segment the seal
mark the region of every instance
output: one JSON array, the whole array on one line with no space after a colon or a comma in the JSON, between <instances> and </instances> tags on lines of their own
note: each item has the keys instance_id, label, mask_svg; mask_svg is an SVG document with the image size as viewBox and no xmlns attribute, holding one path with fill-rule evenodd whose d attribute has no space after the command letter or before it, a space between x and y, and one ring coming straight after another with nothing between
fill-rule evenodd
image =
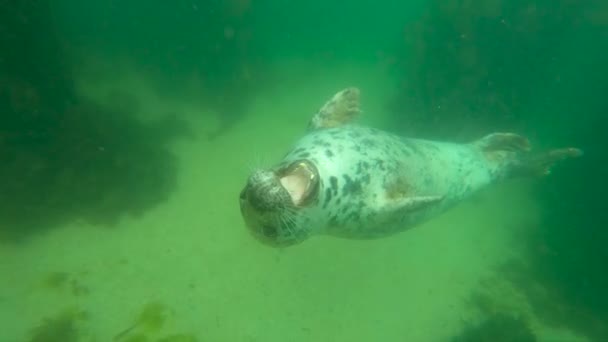
<instances>
[{"instance_id":1,"label":"seal","mask_svg":"<svg viewBox=\"0 0 608 342\"><path fill-rule=\"evenodd\" d=\"M314 115L305 134L276 166L266 169L254 170L240 194L241 213L248 229L258 239L269 246L284 247L300 243L312 236L322 234L351 239L371 239L385 237L404 231L438 215L488 185L518 177L546 176L557 162L582 155L582 151L576 148L556 149L532 154L528 139L513 133L493 133L472 142L463 144L408 138L354 123L360 112L359 105L360 91L353 87L338 92Z\"/></svg>"}]
</instances>

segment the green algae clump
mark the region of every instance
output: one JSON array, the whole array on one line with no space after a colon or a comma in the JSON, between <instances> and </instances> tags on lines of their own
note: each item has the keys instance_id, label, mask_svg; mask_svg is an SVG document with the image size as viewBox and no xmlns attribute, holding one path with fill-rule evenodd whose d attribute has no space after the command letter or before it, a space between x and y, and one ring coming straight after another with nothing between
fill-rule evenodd
<instances>
[{"instance_id":1,"label":"green algae clump","mask_svg":"<svg viewBox=\"0 0 608 342\"><path fill-rule=\"evenodd\" d=\"M139 331L143 333L158 332L163 326L166 319L166 306L160 302L154 301L155 302L150 302L145 305L133 324L115 336L113 341L118 341L124 338L133 331ZM144 335L139 334L132 337L138 336L143 336Z\"/></svg>"},{"instance_id":2,"label":"green algae clump","mask_svg":"<svg viewBox=\"0 0 608 342\"><path fill-rule=\"evenodd\" d=\"M190 334L174 334L176 335L171 335L157 340L157 342L196 342L198 341L196 337L194 335Z\"/></svg>"},{"instance_id":3,"label":"green algae clump","mask_svg":"<svg viewBox=\"0 0 608 342\"><path fill-rule=\"evenodd\" d=\"M81 311L68 310L52 318L45 318L41 324L32 330L32 335L28 342L78 342L79 340L78 322L86 318L86 314Z\"/></svg>"}]
</instances>

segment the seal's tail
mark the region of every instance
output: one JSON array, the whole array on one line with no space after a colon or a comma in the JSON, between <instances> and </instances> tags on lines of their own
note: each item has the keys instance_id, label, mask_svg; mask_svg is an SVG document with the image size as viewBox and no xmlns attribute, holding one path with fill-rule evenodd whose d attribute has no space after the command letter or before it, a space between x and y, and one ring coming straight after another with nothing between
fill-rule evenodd
<instances>
[{"instance_id":1,"label":"seal's tail","mask_svg":"<svg viewBox=\"0 0 608 342\"><path fill-rule=\"evenodd\" d=\"M575 148L566 148L550 150L545 152L537 153L530 152L530 143L525 137L511 133L493 133L473 142L473 145L480 149L485 156L487 161L496 168L495 175L501 178L532 177L543 176L549 174L553 166L563 160L582 156L582 150Z\"/></svg>"},{"instance_id":2,"label":"seal's tail","mask_svg":"<svg viewBox=\"0 0 608 342\"><path fill-rule=\"evenodd\" d=\"M562 161L568 159L583 156L583 151L576 148L563 148L561 149L554 149L546 152L529 155L525 155L521 156L511 169L509 177L536 177L550 174L553 166Z\"/></svg>"}]
</instances>

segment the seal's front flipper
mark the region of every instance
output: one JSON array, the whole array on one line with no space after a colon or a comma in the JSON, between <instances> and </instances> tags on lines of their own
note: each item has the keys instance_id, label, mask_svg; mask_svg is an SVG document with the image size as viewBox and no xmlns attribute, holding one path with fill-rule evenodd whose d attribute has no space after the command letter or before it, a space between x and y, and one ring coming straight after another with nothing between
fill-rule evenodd
<instances>
[{"instance_id":1,"label":"seal's front flipper","mask_svg":"<svg viewBox=\"0 0 608 342\"><path fill-rule=\"evenodd\" d=\"M583 151L576 148L565 148L561 149L556 149L543 153L537 154L533 154L529 156L521 156L518 161L511 170L510 176L515 177L527 177L542 176L550 174L552 167L556 165L557 163L567 159L579 157L583 155Z\"/></svg>"},{"instance_id":2,"label":"seal's front flipper","mask_svg":"<svg viewBox=\"0 0 608 342\"><path fill-rule=\"evenodd\" d=\"M352 87L343 90L335 94L313 117L309 125L309 129L319 129L335 127L345 124L353 120L360 113L359 104L360 91L356 88Z\"/></svg>"},{"instance_id":3,"label":"seal's front flipper","mask_svg":"<svg viewBox=\"0 0 608 342\"><path fill-rule=\"evenodd\" d=\"M414 197L402 197L389 200L385 205L383 210L403 214L409 213L423 209L438 203L443 200L443 196L416 196Z\"/></svg>"}]
</instances>

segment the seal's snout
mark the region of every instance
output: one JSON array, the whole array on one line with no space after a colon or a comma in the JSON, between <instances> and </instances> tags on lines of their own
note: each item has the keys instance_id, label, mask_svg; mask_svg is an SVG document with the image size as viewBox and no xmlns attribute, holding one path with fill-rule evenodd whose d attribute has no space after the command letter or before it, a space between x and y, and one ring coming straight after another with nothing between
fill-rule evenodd
<instances>
[{"instance_id":1,"label":"seal's snout","mask_svg":"<svg viewBox=\"0 0 608 342\"><path fill-rule=\"evenodd\" d=\"M240 193L239 198L242 215L249 230L257 238L266 244L277 247L283 247L295 244L304 240L307 235L306 230L297 227L301 213L300 209L309 204L318 192L319 183L317 169L308 161L298 161L274 170L257 170L249 178L245 186Z\"/></svg>"},{"instance_id":2,"label":"seal's snout","mask_svg":"<svg viewBox=\"0 0 608 342\"><path fill-rule=\"evenodd\" d=\"M240 194L241 201L246 201L257 210L262 211L269 211L287 207L302 207L311 202L315 197L318 192L319 182L319 178L317 170L311 162L303 160L299 160L290 164L286 167L282 168L275 172L262 170L255 171L250 177L247 184Z\"/></svg>"},{"instance_id":3,"label":"seal's snout","mask_svg":"<svg viewBox=\"0 0 608 342\"><path fill-rule=\"evenodd\" d=\"M247 201L252 207L261 212L272 211L284 206L286 202L289 202L289 195L286 190L282 187L279 180L273 172L260 170L253 173L249 179L248 183L242 191L240 197L242 201Z\"/></svg>"}]
</instances>

